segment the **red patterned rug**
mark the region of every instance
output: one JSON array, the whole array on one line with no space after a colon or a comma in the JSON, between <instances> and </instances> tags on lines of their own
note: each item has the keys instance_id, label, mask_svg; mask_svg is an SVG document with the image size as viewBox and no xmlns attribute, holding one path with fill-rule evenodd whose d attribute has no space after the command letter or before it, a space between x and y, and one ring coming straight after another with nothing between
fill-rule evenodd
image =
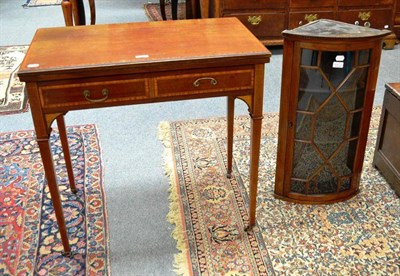
<instances>
[{"instance_id":1,"label":"red patterned rug","mask_svg":"<svg viewBox=\"0 0 400 276\"><path fill-rule=\"evenodd\" d=\"M167 172L170 176L171 186L169 221L177 226L172 234L177 240L177 247L182 252L175 257L176 273L184 275L400 275L400 200L385 180L372 165L373 156L379 122L380 108L375 108L372 118L359 194L353 198L344 202L328 205L306 205L290 203L273 197L277 148L278 114L266 114L263 121L263 131L261 146L258 201L257 208L257 224L252 232L244 232L244 226L248 223L249 140L250 121L248 116L235 118L234 161L232 179L226 179L226 119L217 118L166 123L160 125L161 137L166 148L165 153Z\"/></svg>"},{"instance_id":2,"label":"red patterned rug","mask_svg":"<svg viewBox=\"0 0 400 276\"><path fill-rule=\"evenodd\" d=\"M149 19L149 21L162 21L162 17L160 11L160 6L159 4L151 3L146 3L148 4L144 4L144 9L146 14ZM186 18L186 16L185 3L178 3L178 19L181 20ZM166 14L167 20L172 20L171 6L168 2L166 5Z\"/></svg>"},{"instance_id":3,"label":"red patterned rug","mask_svg":"<svg viewBox=\"0 0 400 276\"><path fill-rule=\"evenodd\" d=\"M51 136L53 152L61 197L69 233L71 246L74 253L71 258L61 255L63 249L47 185L45 185L44 174L38 147L34 137L34 131L22 131L7 133L0 133L0 275L109 275L109 257L108 232L105 197L103 187L103 171L97 130L94 125L67 127L70 147L78 193L74 194L70 192L59 139L58 132L54 130Z\"/></svg>"},{"instance_id":4,"label":"red patterned rug","mask_svg":"<svg viewBox=\"0 0 400 276\"><path fill-rule=\"evenodd\" d=\"M18 77L17 72L28 48L28 46L0 46L0 115L13 114L28 111L28 101L25 89L25 83L20 82Z\"/></svg>"}]
</instances>

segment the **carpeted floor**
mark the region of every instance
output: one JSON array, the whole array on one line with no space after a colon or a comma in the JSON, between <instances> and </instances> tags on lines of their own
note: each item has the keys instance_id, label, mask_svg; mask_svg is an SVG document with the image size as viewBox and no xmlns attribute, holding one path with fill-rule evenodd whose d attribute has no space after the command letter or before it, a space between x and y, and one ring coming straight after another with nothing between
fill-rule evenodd
<instances>
[{"instance_id":1,"label":"carpeted floor","mask_svg":"<svg viewBox=\"0 0 400 276\"><path fill-rule=\"evenodd\" d=\"M166 151L166 164L172 165L167 171L172 182L170 219L177 225L174 234L181 252L175 259L176 271L180 274L190 271L194 275L224 275L260 274L277 275L400 275L400 200L376 169L371 166L379 121L380 108L374 108L359 194L350 200L340 203L328 205L303 205L286 202L273 198L278 124L278 114L266 114L263 123L263 130L257 215L258 224L253 233L243 232L243 226L248 218L248 198L245 191L248 184L249 154L249 117L237 117L235 123L234 172L231 180L225 178L226 170L226 119L206 119L174 122L162 125L161 131Z\"/></svg>"},{"instance_id":2,"label":"carpeted floor","mask_svg":"<svg viewBox=\"0 0 400 276\"><path fill-rule=\"evenodd\" d=\"M78 190L77 194L73 194L69 189L66 171L57 132L53 132L51 139L53 146L53 153L64 210L73 255L69 257L61 255L63 249L60 239L48 188L45 184L43 169L38 147L33 131L24 131L0 133L0 204L0 275L109 275L109 257L108 230L103 183L103 172L100 148L96 127L92 125L72 126L67 129L76 182Z\"/></svg>"},{"instance_id":3,"label":"carpeted floor","mask_svg":"<svg viewBox=\"0 0 400 276\"><path fill-rule=\"evenodd\" d=\"M0 46L0 115L13 114L28 111L28 101L25 89L25 83L20 82L18 77L17 72L28 48L28 46Z\"/></svg>"},{"instance_id":4,"label":"carpeted floor","mask_svg":"<svg viewBox=\"0 0 400 276\"><path fill-rule=\"evenodd\" d=\"M144 3L144 8L147 18L148 16L149 21L162 21L162 17L160 11L160 5L156 3L146 3L145 5ZM178 3L178 19L186 19L185 3ZM170 4L166 4L166 14L167 20L172 20L171 6Z\"/></svg>"}]
</instances>

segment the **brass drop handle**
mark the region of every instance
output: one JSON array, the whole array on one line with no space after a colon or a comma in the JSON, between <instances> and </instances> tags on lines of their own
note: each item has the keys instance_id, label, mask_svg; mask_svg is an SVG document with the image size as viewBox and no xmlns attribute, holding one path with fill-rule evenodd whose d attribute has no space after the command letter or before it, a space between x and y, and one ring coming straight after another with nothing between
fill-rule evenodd
<instances>
[{"instance_id":1,"label":"brass drop handle","mask_svg":"<svg viewBox=\"0 0 400 276\"><path fill-rule=\"evenodd\" d=\"M109 95L109 90L106 88L104 88L101 92L104 97L99 99L91 99L90 96L90 90L86 89L83 92L83 94L86 100L93 103L98 103L103 102L107 100Z\"/></svg>"},{"instance_id":2,"label":"brass drop handle","mask_svg":"<svg viewBox=\"0 0 400 276\"><path fill-rule=\"evenodd\" d=\"M365 27L369 28L371 25L369 21L367 21L364 23L364 27Z\"/></svg>"},{"instance_id":3,"label":"brass drop handle","mask_svg":"<svg viewBox=\"0 0 400 276\"><path fill-rule=\"evenodd\" d=\"M309 23L318 19L318 14L305 14L304 19Z\"/></svg>"},{"instance_id":4,"label":"brass drop handle","mask_svg":"<svg viewBox=\"0 0 400 276\"><path fill-rule=\"evenodd\" d=\"M262 17L260 16L248 16L248 21L251 25L255 26L260 24L262 20Z\"/></svg>"},{"instance_id":5,"label":"brass drop handle","mask_svg":"<svg viewBox=\"0 0 400 276\"><path fill-rule=\"evenodd\" d=\"M359 18L363 21L364 21L368 20L371 16L371 12L369 11L367 12L359 12L358 17Z\"/></svg>"},{"instance_id":6,"label":"brass drop handle","mask_svg":"<svg viewBox=\"0 0 400 276\"><path fill-rule=\"evenodd\" d=\"M200 86L200 82L203 80L210 80L210 83L215 86L218 83L217 80L211 77L201 77L203 78L199 78L193 82L193 84L195 87L199 87Z\"/></svg>"}]
</instances>

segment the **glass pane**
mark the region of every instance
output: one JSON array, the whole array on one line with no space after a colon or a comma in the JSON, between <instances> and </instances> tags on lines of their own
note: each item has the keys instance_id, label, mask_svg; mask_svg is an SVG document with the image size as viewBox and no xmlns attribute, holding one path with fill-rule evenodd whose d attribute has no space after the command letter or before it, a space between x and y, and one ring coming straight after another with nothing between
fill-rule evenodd
<instances>
[{"instance_id":1,"label":"glass pane","mask_svg":"<svg viewBox=\"0 0 400 276\"><path fill-rule=\"evenodd\" d=\"M341 179L341 187L340 187L339 191L344 191L350 189L351 177L349 177Z\"/></svg>"},{"instance_id":2,"label":"glass pane","mask_svg":"<svg viewBox=\"0 0 400 276\"><path fill-rule=\"evenodd\" d=\"M368 48L367 50L363 50L359 51L359 57L358 64L361 65L365 65L369 64L370 52L370 51Z\"/></svg>"},{"instance_id":3,"label":"glass pane","mask_svg":"<svg viewBox=\"0 0 400 276\"><path fill-rule=\"evenodd\" d=\"M361 111L359 112L349 114L349 118L350 122L349 129L348 129L346 134L346 138L352 138L357 137L359 132L361 120L362 113Z\"/></svg>"},{"instance_id":4,"label":"glass pane","mask_svg":"<svg viewBox=\"0 0 400 276\"><path fill-rule=\"evenodd\" d=\"M320 194L333 193L337 191L338 185L338 180L329 168L328 166L324 166L324 167L319 174L314 177L310 182L310 186L309 189L308 194Z\"/></svg>"},{"instance_id":5,"label":"glass pane","mask_svg":"<svg viewBox=\"0 0 400 276\"><path fill-rule=\"evenodd\" d=\"M331 162L332 166L338 175L342 176L346 176L352 173L352 166L353 164L348 162L349 146L349 142L346 142L345 144L340 150L331 160ZM348 164L349 165L351 166L349 168Z\"/></svg>"},{"instance_id":6,"label":"glass pane","mask_svg":"<svg viewBox=\"0 0 400 276\"><path fill-rule=\"evenodd\" d=\"M327 103L316 115L316 123L314 137L314 142L317 146L323 153L326 158L329 158L342 142L345 136L345 132L347 113L342 104L335 95Z\"/></svg>"},{"instance_id":7,"label":"glass pane","mask_svg":"<svg viewBox=\"0 0 400 276\"><path fill-rule=\"evenodd\" d=\"M331 91L328 85L325 80L322 76L321 71L317 69L301 68L300 73L300 81L299 90L298 103L297 110L314 111L328 98L331 93Z\"/></svg>"},{"instance_id":8,"label":"glass pane","mask_svg":"<svg viewBox=\"0 0 400 276\"><path fill-rule=\"evenodd\" d=\"M295 180L292 180L291 183L291 192L300 193L305 194L306 192L306 182L299 181Z\"/></svg>"},{"instance_id":9,"label":"glass pane","mask_svg":"<svg viewBox=\"0 0 400 276\"><path fill-rule=\"evenodd\" d=\"M295 143L294 151L293 168L292 177L294 178L307 180L322 164L323 166L323 161L318 154L313 146L309 143L296 142Z\"/></svg>"},{"instance_id":10,"label":"glass pane","mask_svg":"<svg viewBox=\"0 0 400 276\"><path fill-rule=\"evenodd\" d=\"M311 140L312 120L313 116L307 114L297 113L296 120L296 129L295 138L301 140L311 141Z\"/></svg>"},{"instance_id":11,"label":"glass pane","mask_svg":"<svg viewBox=\"0 0 400 276\"><path fill-rule=\"evenodd\" d=\"M355 52L346 51L348 52L321 52L321 68L323 72L326 76L329 81L332 85L332 86L336 88L342 82L352 69L354 65Z\"/></svg>"},{"instance_id":12,"label":"glass pane","mask_svg":"<svg viewBox=\"0 0 400 276\"><path fill-rule=\"evenodd\" d=\"M306 49L302 49L301 61L301 65L312 66L317 66L318 56L318 51Z\"/></svg>"},{"instance_id":13,"label":"glass pane","mask_svg":"<svg viewBox=\"0 0 400 276\"><path fill-rule=\"evenodd\" d=\"M350 75L348 79L339 90L338 92L340 96L346 104L349 110L353 110L358 109L363 107L364 103L365 88L366 84L368 71L368 66L363 68L358 68L353 71Z\"/></svg>"}]
</instances>

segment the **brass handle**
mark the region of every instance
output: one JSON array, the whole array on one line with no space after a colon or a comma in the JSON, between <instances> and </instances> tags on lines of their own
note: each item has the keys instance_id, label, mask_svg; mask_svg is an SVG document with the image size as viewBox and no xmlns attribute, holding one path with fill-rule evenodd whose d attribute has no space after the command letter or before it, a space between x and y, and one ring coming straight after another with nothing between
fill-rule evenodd
<instances>
[{"instance_id":1,"label":"brass handle","mask_svg":"<svg viewBox=\"0 0 400 276\"><path fill-rule=\"evenodd\" d=\"M370 11L368 12L359 12L358 17L359 18L364 21L368 20L371 16L371 12Z\"/></svg>"},{"instance_id":2,"label":"brass handle","mask_svg":"<svg viewBox=\"0 0 400 276\"><path fill-rule=\"evenodd\" d=\"M364 24L364 28L365 27L369 28L371 26L370 22L366 21Z\"/></svg>"},{"instance_id":3,"label":"brass handle","mask_svg":"<svg viewBox=\"0 0 400 276\"><path fill-rule=\"evenodd\" d=\"M99 99L91 99L90 96L90 90L86 89L83 92L83 94L86 100L93 103L98 103L103 102L108 99L109 94L109 90L105 88L101 91L101 92L104 97Z\"/></svg>"},{"instance_id":4,"label":"brass handle","mask_svg":"<svg viewBox=\"0 0 400 276\"><path fill-rule=\"evenodd\" d=\"M210 82L212 85L216 85L218 83L217 80L211 77L202 77L204 78L199 78L193 82L193 84L195 87L199 87L200 85L200 81L205 80L210 80Z\"/></svg>"},{"instance_id":5,"label":"brass handle","mask_svg":"<svg viewBox=\"0 0 400 276\"><path fill-rule=\"evenodd\" d=\"M318 14L305 14L304 18L307 22L311 22L317 20L318 18Z\"/></svg>"},{"instance_id":6,"label":"brass handle","mask_svg":"<svg viewBox=\"0 0 400 276\"><path fill-rule=\"evenodd\" d=\"M252 25L254 26L259 25L262 20L261 16L248 16L248 22Z\"/></svg>"}]
</instances>

